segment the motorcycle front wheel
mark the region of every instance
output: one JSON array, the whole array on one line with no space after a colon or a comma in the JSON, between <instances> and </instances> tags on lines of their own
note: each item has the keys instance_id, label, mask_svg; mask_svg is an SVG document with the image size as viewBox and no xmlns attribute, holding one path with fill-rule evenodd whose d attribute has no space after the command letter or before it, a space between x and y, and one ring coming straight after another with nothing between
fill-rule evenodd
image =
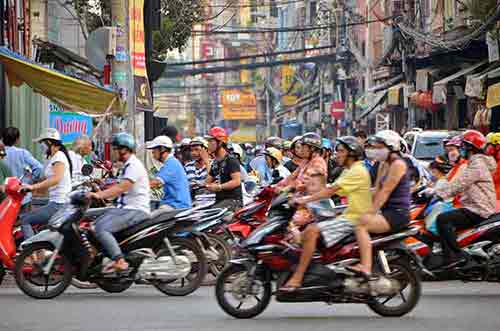
<instances>
[{"instance_id":1,"label":"motorcycle front wheel","mask_svg":"<svg viewBox=\"0 0 500 331\"><path fill-rule=\"evenodd\" d=\"M388 296L380 296L373 299L368 305L371 310L380 315L386 317L399 317L408 313L414 309L420 298L422 289L421 288L421 279L418 271L411 267L409 263L396 260L394 260L389 262L391 273L384 276L396 280L401 284L401 289L395 294Z\"/></svg>"},{"instance_id":2,"label":"motorcycle front wheel","mask_svg":"<svg viewBox=\"0 0 500 331\"><path fill-rule=\"evenodd\" d=\"M206 234L211 247L208 249L212 249L215 251L211 252L217 257L214 259L209 259L209 270L211 274L216 278L220 273L226 267L230 260L232 255L231 248L222 236L213 234Z\"/></svg>"},{"instance_id":3,"label":"motorcycle front wheel","mask_svg":"<svg viewBox=\"0 0 500 331\"><path fill-rule=\"evenodd\" d=\"M60 253L56 256L52 267L48 275L44 274L43 269L51 258L54 253L55 249L50 243L37 243L28 246L23 249L20 255L16 258L15 275L16 282L19 288L26 294L31 297L38 299L50 299L58 296L63 293L70 284L73 276L72 267L69 259L64 255Z\"/></svg>"},{"instance_id":4,"label":"motorcycle front wheel","mask_svg":"<svg viewBox=\"0 0 500 331\"><path fill-rule=\"evenodd\" d=\"M215 289L216 298L219 305L227 314L236 318L243 319L252 318L260 314L266 309L270 302L272 295L272 286L271 282L263 282L257 279L249 286L248 271L242 265L232 264L222 271L217 278Z\"/></svg>"}]
</instances>

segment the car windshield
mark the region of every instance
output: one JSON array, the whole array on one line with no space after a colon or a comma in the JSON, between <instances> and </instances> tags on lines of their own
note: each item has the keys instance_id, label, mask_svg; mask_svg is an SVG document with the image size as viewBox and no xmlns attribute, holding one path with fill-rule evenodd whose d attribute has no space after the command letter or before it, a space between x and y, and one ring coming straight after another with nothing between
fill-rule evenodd
<instances>
[{"instance_id":1,"label":"car windshield","mask_svg":"<svg viewBox=\"0 0 500 331\"><path fill-rule=\"evenodd\" d=\"M417 142L415 147L414 156L416 159L427 160L433 160L436 156L444 153L444 150L442 142L446 135L441 136L423 137L417 137Z\"/></svg>"}]
</instances>

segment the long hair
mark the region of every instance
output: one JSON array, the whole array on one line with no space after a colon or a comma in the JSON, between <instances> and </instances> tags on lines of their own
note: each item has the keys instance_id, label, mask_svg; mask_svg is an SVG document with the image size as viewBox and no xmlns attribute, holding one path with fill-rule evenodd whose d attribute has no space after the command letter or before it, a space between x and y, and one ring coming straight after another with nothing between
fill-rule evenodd
<instances>
[{"instance_id":1,"label":"long hair","mask_svg":"<svg viewBox=\"0 0 500 331\"><path fill-rule=\"evenodd\" d=\"M62 142L57 141L53 140L54 144L60 148L60 151L62 151L66 157L69 164L70 170L70 175L72 178L73 170L73 165L67 149L66 146L63 145Z\"/></svg>"}]
</instances>

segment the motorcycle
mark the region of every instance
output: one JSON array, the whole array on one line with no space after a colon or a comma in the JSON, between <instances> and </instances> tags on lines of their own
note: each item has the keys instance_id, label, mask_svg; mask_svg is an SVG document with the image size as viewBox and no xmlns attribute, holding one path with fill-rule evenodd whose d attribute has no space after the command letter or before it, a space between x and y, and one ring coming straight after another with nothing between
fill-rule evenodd
<instances>
[{"instance_id":1,"label":"motorcycle","mask_svg":"<svg viewBox=\"0 0 500 331\"><path fill-rule=\"evenodd\" d=\"M273 282L278 289L291 277L293 267L297 262L301 252L301 248L283 241L293 210L286 202L288 197L277 197L270 208L275 209L280 206L281 215L275 216L252 233L239 247L239 257L231 261L230 265L217 278L215 293L218 304L228 314L237 318L252 318L263 312L268 306L273 294L278 302L324 302L328 304L341 303L356 303L367 304L373 311L382 316L402 316L412 311L417 304L421 295L421 282L418 269L421 265L417 257L401 243L404 239L416 233L415 229L408 229L401 232L372 238L375 277L369 279L349 272L345 267L359 262L358 249L354 235L348 235L333 247L327 248L320 246L305 275L302 287L292 292L273 291ZM317 214L319 219L335 217L336 212L327 211Z\"/></svg>"},{"instance_id":2,"label":"motorcycle","mask_svg":"<svg viewBox=\"0 0 500 331\"><path fill-rule=\"evenodd\" d=\"M154 212L151 217L136 225L114 234L130 266L128 272L108 274L102 274L103 267L109 260L102 253L101 245L96 239L91 222L106 212L107 208L89 209L90 200L86 198L85 192L78 191L71 194L71 204L51 218L48 229L41 232L21 244L22 250L16 259L15 270L16 283L26 295L39 299L50 299L62 294L70 284L73 276L79 280L95 283L102 289L111 293L123 292L135 282L151 284L166 295L185 296L195 291L200 286L208 267L205 255L197 240L208 247L209 243L203 234L185 233L179 237L175 228L177 219L188 216L191 210L159 211Z\"/></svg>"},{"instance_id":3,"label":"motorcycle","mask_svg":"<svg viewBox=\"0 0 500 331\"><path fill-rule=\"evenodd\" d=\"M459 245L469 258L466 264L451 270L441 268L445 261L441 247L439 236L433 233L426 228L425 219L428 214L440 199L433 197L419 197L420 206L414 210L414 220L412 224L419 229L418 233L407 239L408 246L417 254L422 258L424 266L433 273L434 277L440 279L459 279L465 281L500 281L500 213L494 214L488 219L484 221L473 228L457 231L457 241Z\"/></svg>"}]
</instances>

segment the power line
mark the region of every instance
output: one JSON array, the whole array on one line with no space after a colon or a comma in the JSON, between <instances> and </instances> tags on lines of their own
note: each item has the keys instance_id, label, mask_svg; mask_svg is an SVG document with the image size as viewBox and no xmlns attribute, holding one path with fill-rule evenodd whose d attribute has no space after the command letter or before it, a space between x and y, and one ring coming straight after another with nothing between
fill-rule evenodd
<instances>
[{"instance_id":1,"label":"power line","mask_svg":"<svg viewBox=\"0 0 500 331\"><path fill-rule=\"evenodd\" d=\"M262 7L281 6L291 4L299 3L302 2L306 2L306 0L290 0L286 1L280 1L261 3L251 4L251 3L244 5L231 5L230 8L257 8ZM213 8L222 8L226 5L206 5L206 7Z\"/></svg>"},{"instance_id":2,"label":"power line","mask_svg":"<svg viewBox=\"0 0 500 331\"><path fill-rule=\"evenodd\" d=\"M224 34L236 34L243 33L250 34L254 33L258 34L262 33L283 32L298 32L320 30L345 27L355 26L376 23L380 23L385 22L394 18L396 16L392 16L381 19L383 20L378 19L360 22L356 22L343 24L336 24L320 25L316 26L299 28L295 27L273 28L258 28L252 29L230 30L207 31L199 30L194 30L191 32L195 35L201 35Z\"/></svg>"},{"instance_id":3,"label":"power line","mask_svg":"<svg viewBox=\"0 0 500 331\"><path fill-rule=\"evenodd\" d=\"M160 63L165 63L170 66L178 66L191 65L206 64L210 63L219 62L239 61L249 59L253 59L261 57L270 57L272 56L283 55L301 53L319 50L331 49L336 47L336 45L326 45L328 46L323 46L311 48L306 48L294 50L276 52L264 53L249 55L242 56L238 57L231 57L214 59L206 60L195 61L185 62L180 62L174 63L162 62ZM155 62L160 62L159 60Z\"/></svg>"}]
</instances>

